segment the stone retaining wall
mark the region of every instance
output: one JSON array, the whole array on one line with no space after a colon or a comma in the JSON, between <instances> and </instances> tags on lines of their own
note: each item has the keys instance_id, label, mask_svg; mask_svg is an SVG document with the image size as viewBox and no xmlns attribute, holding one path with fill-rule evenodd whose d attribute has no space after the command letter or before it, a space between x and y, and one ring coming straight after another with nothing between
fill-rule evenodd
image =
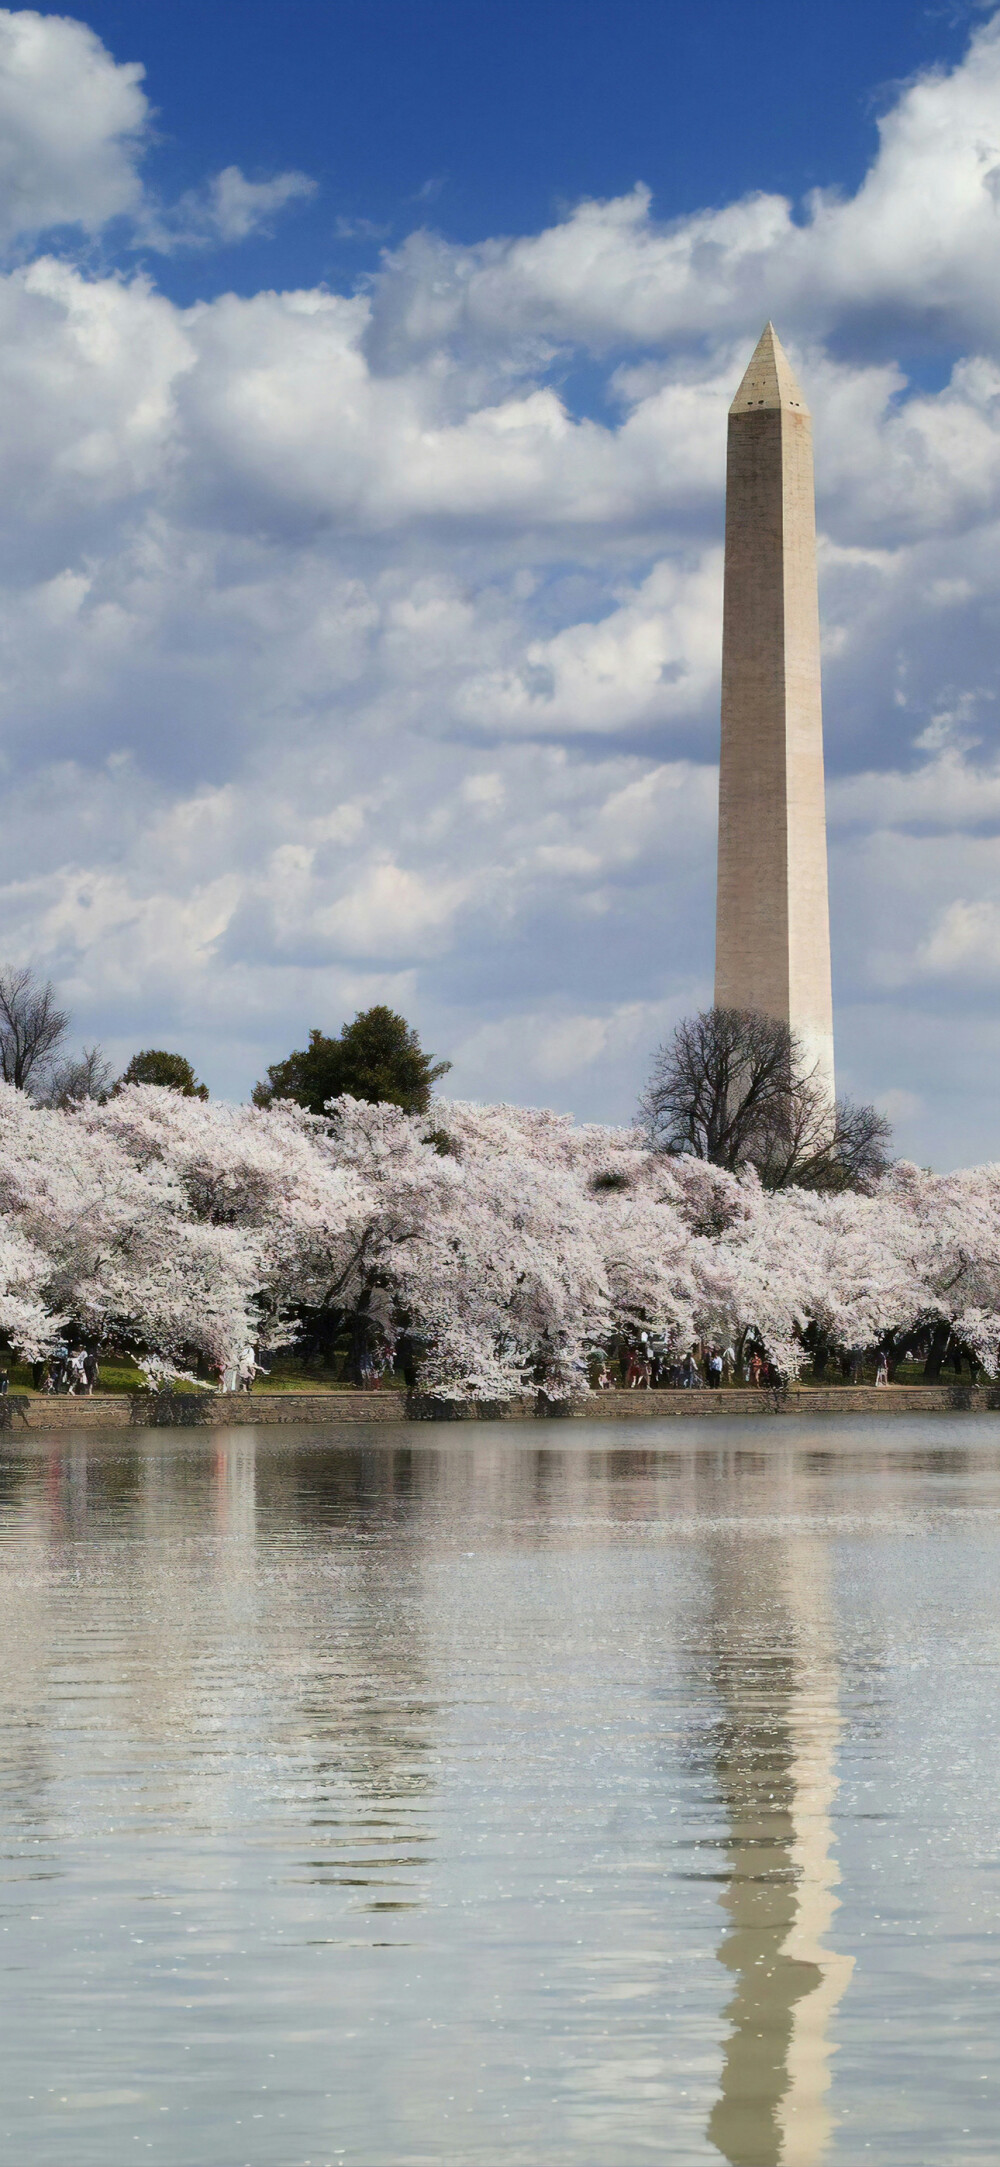
<instances>
[{"instance_id":1,"label":"stone retaining wall","mask_svg":"<svg viewBox=\"0 0 1000 2167\"><path fill-rule=\"evenodd\" d=\"M476 1420L477 1409L423 1401L410 1402L394 1391L338 1393L172 1394L98 1395L88 1398L11 1394L8 1404L10 1427L46 1430L167 1426L388 1424L417 1420ZM786 1391L724 1390L610 1391L539 1409L532 1400L479 1410L479 1418L530 1418L537 1413L550 1420L634 1421L658 1417L771 1417L783 1415L929 1413L1000 1410L1000 1385L951 1384L875 1388L870 1386L792 1387Z\"/></svg>"},{"instance_id":2,"label":"stone retaining wall","mask_svg":"<svg viewBox=\"0 0 1000 2167\"><path fill-rule=\"evenodd\" d=\"M746 1389L645 1391L596 1393L573 1405L573 1414L586 1414L589 1418L638 1419L644 1415L721 1416L772 1416L776 1415L929 1413L1000 1410L1000 1382L991 1385L949 1384L905 1386L795 1386L779 1391Z\"/></svg>"},{"instance_id":3,"label":"stone retaining wall","mask_svg":"<svg viewBox=\"0 0 1000 2167\"><path fill-rule=\"evenodd\" d=\"M25 1415L28 1428L47 1430L146 1427L198 1427L223 1425L369 1422L392 1423L407 1419L405 1396L396 1392L230 1394L208 1391L159 1395L135 1393L96 1394L89 1397L10 1394L12 1427L18 1430Z\"/></svg>"}]
</instances>

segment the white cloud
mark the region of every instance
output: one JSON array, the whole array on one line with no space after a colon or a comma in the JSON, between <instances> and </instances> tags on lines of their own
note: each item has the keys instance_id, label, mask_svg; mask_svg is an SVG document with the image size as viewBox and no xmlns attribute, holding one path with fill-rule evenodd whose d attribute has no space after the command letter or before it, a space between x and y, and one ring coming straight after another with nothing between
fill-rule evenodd
<instances>
[{"instance_id":1,"label":"white cloud","mask_svg":"<svg viewBox=\"0 0 1000 2167\"><path fill-rule=\"evenodd\" d=\"M143 85L146 71L139 62L117 63L91 28L66 16L0 8L0 248L66 227L94 236L115 220L129 220L134 244L162 251L184 246L231 245L270 228L277 213L316 193L312 178L294 169L260 180L248 179L237 165L228 165L173 205L162 205L146 188L140 171L150 143L152 113Z\"/></svg>"},{"instance_id":2,"label":"white cloud","mask_svg":"<svg viewBox=\"0 0 1000 2167\"><path fill-rule=\"evenodd\" d=\"M62 16L4 9L0 10L0 242L8 242L67 224L94 234L112 218L137 210L141 195L138 167L148 129L149 105L141 86L145 71L139 63L116 64L92 29Z\"/></svg>"},{"instance_id":3,"label":"white cloud","mask_svg":"<svg viewBox=\"0 0 1000 2167\"><path fill-rule=\"evenodd\" d=\"M986 897L973 901L958 898L944 909L920 951L920 965L929 974L945 974L957 971L980 978L985 974L994 979L1000 970L1000 900L994 897Z\"/></svg>"},{"instance_id":4,"label":"white cloud","mask_svg":"<svg viewBox=\"0 0 1000 2167\"><path fill-rule=\"evenodd\" d=\"M316 193L316 184L310 177L297 170L286 171L268 180L255 182L248 180L237 166L231 164L214 176L207 188L207 222L211 231L226 243L242 240L269 223L275 214L293 201L307 199Z\"/></svg>"},{"instance_id":5,"label":"white cloud","mask_svg":"<svg viewBox=\"0 0 1000 2167\"><path fill-rule=\"evenodd\" d=\"M239 243L258 233L271 231L275 217L292 203L309 199L316 194L316 182L301 171L289 170L262 181L250 181L237 165L229 165L210 178L201 189L186 191L166 213L149 207L139 226L139 237L144 245L165 253L177 248Z\"/></svg>"},{"instance_id":6,"label":"white cloud","mask_svg":"<svg viewBox=\"0 0 1000 2167\"><path fill-rule=\"evenodd\" d=\"M878 826L961 829L1000 821L1000 765L977 766L966 758L967 746L947 746L940 756L907 772L862 772L835 781L828 790L828 814L831 825ZM936 718L916 740L918 746L937 736L941 725Z\"/></svg>"},{"instance_id":7,"label":"white cloud","mask_svg":"<svg viewBox=\"0 0 1000 2167\"><path fill-rule=\"evenodd\" d=\"M459 878L444 878L408 870L386 858L369 865L360 881L352 883L346 892L313 915L313 934L328 942L333 953L404 963L427 956L447 940L457 912L469 894L470 881ZM295 931L301 938L301 919Z\"/></svg>"},{"instance_id":8,"label":"white cloud","mask_svg":"<svg viewBox=\"0 0 1000 2167\"><path fill-rule=\"evenodd\" d=\"M634 1002L612 1005L602 1010L543 1016L531 1011L507 1016L501 1023L485 1023L456 1047L456 1069L461 1075L463 1089L483 1097L545 1103L554 1093L571 1104L592 1083L620 1094L622 1121L632 1121L637 1093L633 1080L637 1072L643 1074L658 1044L667 1036L681 1009L670 1001Z\"/></svg>"},{"instance_id":9,"label":"white cloud","mask_svg":"<svg viewBox=\"0 0 1000 2167\"><path fill-rule=\"evenodd\" d=\"M348 216L340 213L334 221L334 232L337 240L366 242L386 240L391 230L389 226L364 216Z\"/></svg>"},{"instance_id":10,"label":"white cloud","mask_svg":"<svg viewBox=\"0 0 1000 2167\"><path fill-rule=\"evenodd\" d=\"M801 220L784 197L761 194L664 225L651 216L649 191L640 185L624 198L580 203L560 224L539 235L451 250L424 233L413 237L398 253L381 296L381 335L388 348L421 352L455 339L478 345L525 339L530 353L544 338L587 345L595 350L694 341L743 330L769 314L816 337L850 312L946 330L950 337L995 337L1000 322L996 269L1000 258L1000 28L995 17L978 31L960 68L927 73L905 88L879 125L879 153L856 196L814 193Z\"/></svg>"},{"instance_id":11,"label":"white cloud","mask_svg":"<svg viewBox=\"0 0 1000 2167\"><path fill-rule=\"evenodd\" d=\"M638 589L619 595L617 606L594 623L574 623L548 638L528 642L518 667L474 676L463 688L455 705L473 726L538 734L613 731L700 714L716 683L721 632L722 552L708 551L693 565L659 562Z\"/></svg>"},{"instance_id":12,"label":"white cloud","mask_svg":"<svg viewBox=\"0 0 1000 2167\"><path fill-rule=\"evenodd\" d=\"M897 1108L910 1151L954 1158L989 1141L993 1087L986 1022L1000 951L1000 343L997 187L989 154L1000 85L1000 32L986 25L960 68L907 87L885 119L873 172L855 198L815 200L799 222L779 199L759 198L663 226L640 191L619 204L581 206L546 233L464 249L416 236L363 291L225 294L179 310L146 278L90 274L48 253L0 274L0 767L4 802L3 947L51 968L86 1028L124 1056L151 1033L185 1046L216 1088L245 1090L269 1061L376 997L401 1005L454 1067L459 1092L561 1099L581 1112L628 1118L650 1051L680 1012L710 997L725 406L766 313L788 332L815 417L820 506L836 963L842 1075ZM0 176L36 120L19 215L42 228L71 196L88 231L113 215L233 240L305 192L302 175L249 183L233 170L170 216L149 208L136 180L147 110L137 70L121 69L82 25L0 14ZM85 60L93 75L88 164L71 131L49 153L38 111ZM572 343L610 354L602 418L577 414L562 379ZM912 392L900 360L916 324L949 355L944 388ZM18 81L21 120L3 124Z\"/></svg>"}]
</instances>

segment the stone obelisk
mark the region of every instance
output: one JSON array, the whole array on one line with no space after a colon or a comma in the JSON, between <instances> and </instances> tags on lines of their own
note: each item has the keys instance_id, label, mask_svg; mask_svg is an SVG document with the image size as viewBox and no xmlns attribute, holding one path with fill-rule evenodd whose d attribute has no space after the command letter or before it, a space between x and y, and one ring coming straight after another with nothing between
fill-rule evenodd
<instances>
[{"instance_id":1,"label":"stone obelisk","mask_svg":"<svg viewBox=\"0 0 1000 2167\"><path fill-rule=\"evenodd\" d=\"M728 435L715 1002L720 1007L756 1010L788 1022L834 1102L834 1065L812 443L809 412L771 323L767 323L730 409Z\"/></svg>"}]
</instances>

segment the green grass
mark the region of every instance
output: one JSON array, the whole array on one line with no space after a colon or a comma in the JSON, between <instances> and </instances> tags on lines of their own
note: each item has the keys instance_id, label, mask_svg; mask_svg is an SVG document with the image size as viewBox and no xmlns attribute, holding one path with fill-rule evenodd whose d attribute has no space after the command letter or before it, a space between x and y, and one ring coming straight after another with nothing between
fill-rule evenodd
<instances>
[{"instance_id":1,"label":"green grass","mask_svg":"<svg viewBox=\"0 0 1000 2167\"><path fill-rule=\"evenodd\" d=\"M100 1357L100 1369L97 1389L99 1393L132 1392L148 1389L147 1380L127 1357ZM31 1365L8 1359L5 1364L10 1380L10 1389L16 1391L29 1391L33 1390Z\"/></svg>"},{"instance_id":2,"label":"green grass","mask_svg":"<svg viewBox=\"0 0 1000 2167\"><path fill-rule=\"evenodd\" d=\"M335 1378L330 1372L307 1369L287 1357L276 1362L268 1375L256 1378L253 1388L254 1393L293 1392L313 1394L351 1393L356 1389L350 1382ZM101 1355L97 1390L99 1394L132 1393L150 1389L149 1381L127 1356ZM0 1366L7 1368L10 1390L17 1392L33 1391L31 1365L9 1357L0 1356ZM405 1392L405 1382L400 1374L384 1377L379 1390ZM175 1389L182 1391L200 1390L208 1387L181 1383Z\"/></svg>"},{"instance_id":3,"label":"green grass","mask_svg":"<svg viewBox=\"0 0 1000 2167\"><path fill-rule=\"evenodd\" d=\"M254 1392L274 1392L291 1391L310 1394L336 1392L351 1393L356 1389L350 1380L336 1378L330 1370L310 1368L288 1356L274 1358L268 1375L256 1378L253 1388ZM384 1376L378 1390L406 1392L405 1382L401 1374L393 1373Z\"/></svg>"},{"instance_id":4,"label":"green grass","mask_svg":"<svg viewBox=\"0 0 1000 2167\"><path fill-rule=\"evenodd\" d=\"M269 1374L255 1379L253 1393L352 1394L356 1389L350 1381L335 1378L330 1371L307 1368L290 1356L276 1357ZM131 1393L150 1389L147 1379L126 1356L101 1356L97 1391L102 1394ZM32 1391L31 1365L2 1356L0 1362L7 1368L11 1391ZM838 1389L846 1382L839 1374L839 1365L831 1364L825 1379L816 1381L807 1371L796 1382L807 1389ZM894 1383L918 1386L924 1382L922 1362L905 1362L898 1367ZM385 1375L378 1390L404 1394L406 1386L400 1373ZM860 1383L874 1385L876 1362L865 1361ZM940 1383L958 1382L950 1368L941 1375ZM741 1377L722 1389L747 1389ZM205 1389L181 1383L176 1389L183 1391ZM960 1381L969 1383L967 1368Z\"/></svg>"}]
</instances>

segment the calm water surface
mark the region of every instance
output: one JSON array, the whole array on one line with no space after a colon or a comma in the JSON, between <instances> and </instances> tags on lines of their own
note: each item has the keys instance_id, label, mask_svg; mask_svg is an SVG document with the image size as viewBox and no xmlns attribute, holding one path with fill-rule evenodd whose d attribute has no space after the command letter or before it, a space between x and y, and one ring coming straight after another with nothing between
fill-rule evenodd
<instances>
[{"instance_id":1,"label":"calm water surface","mask_svg":"<svg viewBox=\"0 0 1000 2167\"><path fill-rule=\"evenodd\" d=\"M330 2167L631 2167L638 2162L959 2167L1000 2154L1000 1420L985 1418L536 1425L337 1433L254 1431L6 1438L0 1464L0 2026L2 2154L19 2167Z\"/></svg>"}]
</instances>

